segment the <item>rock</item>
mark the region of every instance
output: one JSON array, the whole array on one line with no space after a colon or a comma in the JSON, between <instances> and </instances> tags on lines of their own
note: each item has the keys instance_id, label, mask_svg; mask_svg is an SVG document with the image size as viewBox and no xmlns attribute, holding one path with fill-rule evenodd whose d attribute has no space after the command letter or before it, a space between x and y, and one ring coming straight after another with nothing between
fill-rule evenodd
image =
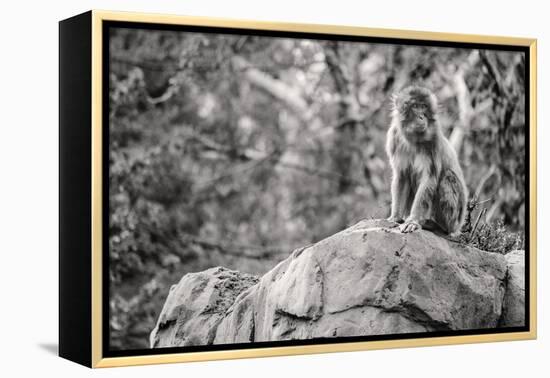
<instances>
[{"instance_id":1,"label":"rock","mask_svg":"<svg viewBox=\"0 0 550 378\"><path fill-rule=\"evenodd\" d=\"M525 252L522 250L516 250L505 255L508 269L506 280L507 286L503 304L502 315L500 321L500 327L521 327L525 325Z\"/></svg>"},{"instance_id":2,"label":"rock","mask_svg":"<svg viewBox=\"0 0 550 378\"><path fill-rule=\"evenodd\" d=\"M187 345L216 344L353 336L490 328L509 323L509 317L502 317L503 300L510 297L510 304L505 307L512 317L521 317L516 307L520 305L513 293L505 296L506 283L519 282L507 268L511 263L503 255L482 251L453 242L425 230L403 235L386 220L365 220L313 245L298 249L258 280L254 277L221 268L185 275L177 286L171 290L156 327L151 336L151 347Z\"/></svg>"},{"instance_id":3,"label":"rock","mask_svg":"<svg viewBox=\"0 0 550 378\"><path fill-rule=\"evenodd\" d=\"M216 336L216 330L225 313L235 301L239 294L258 282L258 278L253 276L226 269L221 267L216 267L203 272L186 274L177 285L172 286L169 294L156 325L150 336L150 347L167 347L211 344Z\"/></svg>"}]
</instances>

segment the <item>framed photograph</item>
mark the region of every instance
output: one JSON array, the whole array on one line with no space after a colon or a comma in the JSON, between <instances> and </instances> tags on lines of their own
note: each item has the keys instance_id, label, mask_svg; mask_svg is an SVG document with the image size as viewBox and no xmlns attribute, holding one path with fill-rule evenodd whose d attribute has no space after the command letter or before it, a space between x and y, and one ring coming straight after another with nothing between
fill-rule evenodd
<instances>
[{"instance_id":1,"label":"framed photograph","mask_svg":"<svg viewBox=\"0 0 550 378\"><path fill-rule=\"evenodd\" d=\"M332 26L244 21L178 16L91 11L60 22L60 186L59 355L89 367L100 367L528 339L536 339L536 39Z\"/></svg>"}]
</instances>

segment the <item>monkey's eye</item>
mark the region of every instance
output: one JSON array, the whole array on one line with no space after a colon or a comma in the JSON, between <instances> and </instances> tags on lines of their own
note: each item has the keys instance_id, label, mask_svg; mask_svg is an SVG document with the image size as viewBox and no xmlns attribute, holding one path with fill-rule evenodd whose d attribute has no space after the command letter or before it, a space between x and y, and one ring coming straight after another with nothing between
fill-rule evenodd
<instances>
[{"instance_id":1,"label":"monkey's eye","mask_svg":"<svg viewBox=\"0 0 550 378\"><path fill-rule=\"evenodd\" d=\"M425 111L427 108L426 104L422 103L415 103L413 106L414 109L417 110Z\"/></svg>"}]
</instances>

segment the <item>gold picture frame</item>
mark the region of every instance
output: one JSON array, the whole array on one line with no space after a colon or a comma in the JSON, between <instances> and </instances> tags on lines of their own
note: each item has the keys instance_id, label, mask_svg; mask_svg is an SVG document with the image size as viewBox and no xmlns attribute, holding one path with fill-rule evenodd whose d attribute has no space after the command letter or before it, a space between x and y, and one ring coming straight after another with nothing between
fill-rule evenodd
<instances>
[{"instance_id":1,"label":"gold picture frame","mask_svg":"<svg viewBox=\"0 0 550 378\"><path fill-rule=\"evenodd\" d=\"M427 346L536 339L537 334L536 263L537 192L536 170L537 76L537 39L368 28L364 27L285 23L154 14L117 12L94 10L81 16L61 22L60 45L60 76L69 75L65 70L69 64L63 59L73 59L79 42L71 40L67 34L74 34L76 30L85 31L89 37L90 103L79 105L84 108L88 105L90 126L84 133L83 140L90 141L89 191L83 194L69 193L70 189L65 190L67 206L89 195L90 200L86 202L90 219L83 227L89 238L60 243L60 252L60 347L60 355L91 367L106 367L275 356ZM268 31L298 32L315 34L386 38L395 38L406 40L469 43L525 47L529 55L529 109L526 113L529 123L529 238L528 263L529 279L529 330L522 332L516 332L353 342L341 343L269 347L113 357L105 357L103 351L103 308L105 288L103 261L105 254L103 250L104 217L102 204L104 194L103 185L103 89L103 62L105 46L103 32L103 24L110 21L172 25L183 25ZM75 312L73 298L78 290L84 290L82 300L90 304L84 307L91 311L75 325L68 326L68 320L79 315ZM71 105L70 101L77 101L61 94L60 101L62 150L65 130L63 113ZM71 283L70 270L87 273L80 279L89 280L89 287ZM71 352L77 344L80 338L86 345L85 352ZM69 216L61 229L61 240L70 231ZM82 249L87 250L82 260L69 254L79 254ZM61 92L70 80L61 78ZM89 333L89 338L74 334L78 331ZM67 157L61 152L61 166ZM65 214L65 209L61 203L61 219ZM73 171L66 167L68 176ZM61 179L63 192L63 169Z\"/></svg>"}]
</instances>

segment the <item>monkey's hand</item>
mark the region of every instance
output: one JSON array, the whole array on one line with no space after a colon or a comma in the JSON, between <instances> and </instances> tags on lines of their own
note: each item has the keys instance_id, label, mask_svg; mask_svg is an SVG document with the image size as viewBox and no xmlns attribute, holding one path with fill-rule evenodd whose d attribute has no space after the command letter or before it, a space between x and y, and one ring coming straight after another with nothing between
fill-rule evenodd
<instances>
[{"instance_id":1,"label":"monkey's hand","mask_svg":"<svg viewBox=\"0 0 550 378\"><path fill-rule=\"evenodd\" d=\"M413 232L422 228L420 224L416 221L411 219L407 219L404 224L403 223L400 227L400 231L403 233L408 233Z\"/></svg>"}]
</instances>

